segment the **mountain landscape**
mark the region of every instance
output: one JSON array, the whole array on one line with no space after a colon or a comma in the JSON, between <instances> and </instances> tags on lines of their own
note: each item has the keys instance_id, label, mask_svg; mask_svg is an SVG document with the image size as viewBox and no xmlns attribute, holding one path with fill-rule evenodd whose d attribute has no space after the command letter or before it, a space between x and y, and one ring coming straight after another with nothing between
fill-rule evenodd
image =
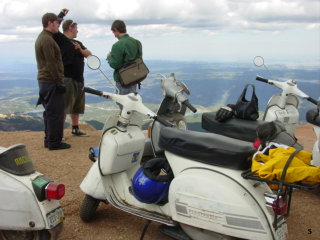
<instances>
[{"instance_id":1,"label":"mountain landscape","mask_svg":"<svg viewBox=\"0 0 320 240\"><path fill-rule=\"evenodd\" d=\"M199 62L183 62L152 60L146 62L150 71L148 78L144 80L139 91L144 101L152 110L156 111L162 99L160 84L161 75L168 75L174 73L178 81L183 81L188 87L190 91L189 101L198 108L198 114L188 114L188 120L192 123L199 122L202 112L217 110L220 106L236 102L244 87L248 83L254 84L259 101L259 110L263 112L270 96L281 91L275 87L255 80L256 75L278 80L293 79L298 83L299 88L312 97L318 99L320 95L320 68L310 66L300 66L272 65L268 67L272 75L266 69L257 67L252 64ZM31 63L18 63L14 64L3 63L0 70L0 130L4 131L21 130L43 130L42 116L43 106L35 106L38 96L38 88L36 78L36 65ZM81 118L82 123L87 123L100 130L108 115L119 109L116 104L99 97L86 94L86 112ZM111 83L98 71L91 70L85 67L85 85L104 91L114 92ZM300 119L302 123L307 110L314 106L305 100L300 103ZM103 65L101 68L112 81L112 70L108 68L106 62L102 60ZM247 93L249 98L251 93Z\"/></svg>"}]
</instances>

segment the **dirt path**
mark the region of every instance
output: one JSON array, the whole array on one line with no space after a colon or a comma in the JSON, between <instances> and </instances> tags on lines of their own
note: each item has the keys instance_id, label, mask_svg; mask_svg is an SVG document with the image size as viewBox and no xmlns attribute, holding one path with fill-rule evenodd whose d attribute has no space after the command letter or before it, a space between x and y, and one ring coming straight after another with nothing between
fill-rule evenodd
<instances>
[{"instance_id":1,"label":"dirt path","mask_svg":"<svg viewBox=\"0 0 320 240\"><path fill-rule=\"evenodd\" d=\"M64 197L61 201L66 218L63 231L60 238L62 240L109 240L118 240L123 239L138 240L146 221L137 217L128 214L116 209L110 205L100 204L96 220L91 223L83 223L79 217L79 208L83 198L83 194L80 189L79 186L83 178L92 164L88 159L88 147L99 144L100 132L92 129L87 126L82 126L82 129L89 133L91 137L72 137L69 128L65 130L66 141L72 145L71 149L59 151L49 151L43 147L43 133L26 131L16 132L0 132L0 145L5 147L18 143L22 143L26 144L28 151L36 166L37 170L53 179L66 185L66 193ZM313 240L320 239L320 189L311 192L299 191L295 191L292 204L291 213L288 222L290 240ZM311 150L314 142L314 135L310 125L306 125L299 128L297 134L302 143L305 145L306 149ZM159 224L153 222L149 227L144 239L147 240L171 240L158 231Z\"/></svg>"}]
</instances>

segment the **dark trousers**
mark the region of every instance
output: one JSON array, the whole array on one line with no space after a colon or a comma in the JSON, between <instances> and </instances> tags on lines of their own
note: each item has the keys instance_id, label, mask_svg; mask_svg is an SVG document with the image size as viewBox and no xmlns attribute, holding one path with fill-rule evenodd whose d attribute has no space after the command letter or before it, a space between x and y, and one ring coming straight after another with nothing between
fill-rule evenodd
<instances>
[{"instance_id":1,"label":"dark trousers","mask_svg":"<svg viewBox=\"0 0 320 240\"><path fill-rule=\"evenodd\" d=\"M45 129L45 143L50 147L56 147L60 145L63 136L64 114L64 91L63 87L58 85L55 83L49 83L39 82L39 99L38 104L41 103L44 108L43 116Z\"/></svg>"}]
</instances>

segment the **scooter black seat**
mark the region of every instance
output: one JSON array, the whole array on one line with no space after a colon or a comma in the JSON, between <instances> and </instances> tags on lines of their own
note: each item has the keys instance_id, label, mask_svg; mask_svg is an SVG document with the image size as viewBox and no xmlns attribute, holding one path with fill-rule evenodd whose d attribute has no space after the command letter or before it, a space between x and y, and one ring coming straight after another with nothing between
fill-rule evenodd
<instances>
[{"instance_id":1,"label":"scooter black seat","mask_svg":"<svg viewBox=\"0 0 320 240\"><path fill-rule=\"evenodd\" d=\"M257 137L256 132L256 128L262 124L266 122L259 120L256 121L244 120L236 118L231 118L224 122L218 122L215 118L216 113L208 112L202 114L202 128L209 132L215 133L221 135L241 140L250 142L254 142Z\"/></svg>"},{"instance_id":2,"label":"scooter black seat","mask_svg":"<svg viewBox=\"0 0 320 240\"><path fill-rule=\"evenodd\" d=\"M312 124L320 127L320 117L318 109L316 108L317 109L312 109L307 112L306 116L306 120L310 123Z\"/></svg>"},{"instance_id":3,"label":"scooter black seat","mask_svg":"<svg viewBox=\"0 0 320 240\"><path fill-rule=\"evenodd\" d=\"M28 175L34 172L35 172L35 168L31 159L28 155L28 153L24 144L16 144L0 152L0 169L1 169L9 173L22 176L23 175Z\"/></svg>"},{"instance_id":4,"label":"scooter black seat","mask_svg":"<svg viewBox=\"0 0 320 240\"><path fill-rule=\"evenodd\" d=\"M160 133L159 146L163 149L167 151L189 159L207 164L228 168L243 170L248 169L251 165L251 158L255 150L251 143L211 133L182 130L175 128L166 127L161 129Z\"/></svg>"}]
</instances>

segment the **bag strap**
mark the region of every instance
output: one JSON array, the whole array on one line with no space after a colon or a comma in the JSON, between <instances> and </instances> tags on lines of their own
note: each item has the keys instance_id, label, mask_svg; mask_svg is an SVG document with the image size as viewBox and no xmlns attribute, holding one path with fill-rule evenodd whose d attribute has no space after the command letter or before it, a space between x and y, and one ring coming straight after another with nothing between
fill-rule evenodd
<instances>
[{"instance_id":1,"label":"bag strap","mask_svg":"<svg viewBox=\"0 0 320 240\"><path fill-rule=\"evenodd\" d=\"M136 58L141 58L142 61L142 45L140 41L136 39L138 50L138 57ZM139 82L138 84L138 88L140 91L141 87L141 82Z\"/></svg>"},{"instance_id":2,"label":"bag strap","mask_svg":"<svg viewBox=\"0 0 320 240\"><path fill-rule=\"evenodd\" d=\"M142 58L142 45L140 41L136 39L136 41L138 49L138 55L136 59L139 58L143 59Z\"/></svg>"},{"instance_id":3,"label":"bag strap","mask_svg":"<svg viewBox=\"0 0 320 240\"><path fill-rule=\"evenodd\" d=\"M241 95L241 99L244 100L244 98L245 98L248 87L251 86L252 88L252 94L251 98L252 100L255 96L256 98L255 90L255 86L252 84L246 84Z\"/></svg>"}]
</instances>

